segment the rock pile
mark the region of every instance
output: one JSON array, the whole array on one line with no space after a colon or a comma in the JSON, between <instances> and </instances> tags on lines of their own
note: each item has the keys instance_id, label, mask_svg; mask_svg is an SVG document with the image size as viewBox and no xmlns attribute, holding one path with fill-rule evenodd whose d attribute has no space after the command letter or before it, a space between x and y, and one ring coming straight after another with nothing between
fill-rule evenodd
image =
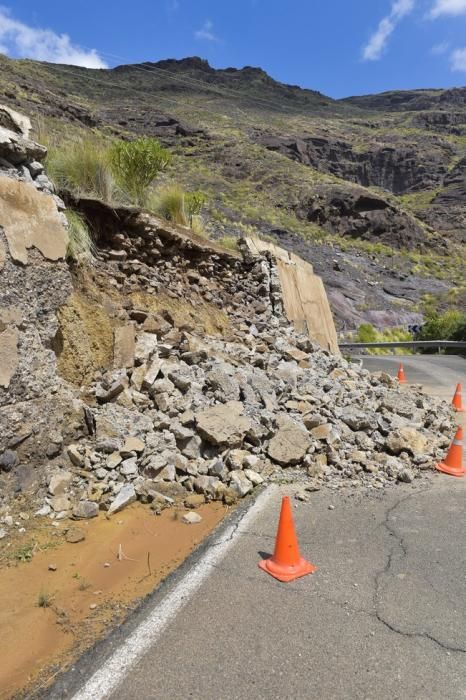
<instances>
[{"instance_id":1,"label":"rock pile","mask_svg":"<svg viewBox=\"0 0 466 700\"><path fill-rule=\"evenodd\" d=\"M447 445L451 434L451 415L448 406L417 391L401 392L394 380L384 374L378 378L336 356L327 353L277 319L272 319L269 327L260 330L253 324L242 331L242 343L206 337L202 342L185 332L174 333L171 327L152 335L139 331L137 361L133 369L109 371L92 387L97 405L90 411L97 436L66 448L70 467L51 474L46 509L56 517L88 518L95 516L100 508L114 513L137 499L152 504L156 512L174 500L184 500L189 507L214 498L230 504L266 480L308 479L311 490L325 483L335 488L345 483L370 486L378 490L395 480L409 482L431 467Z\"/></svg>"}]
</instances>

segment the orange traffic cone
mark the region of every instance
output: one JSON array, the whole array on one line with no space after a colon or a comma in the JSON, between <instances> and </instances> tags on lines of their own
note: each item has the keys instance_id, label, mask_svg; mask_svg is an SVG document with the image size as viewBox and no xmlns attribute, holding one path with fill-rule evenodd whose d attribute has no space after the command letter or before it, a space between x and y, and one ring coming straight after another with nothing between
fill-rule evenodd
<instances>
[{"instance_id":1,"label":"orange traffic cone","mask_svg":"<svg viewBox=\"0 0 466 700\"><path fill-rule=\"evenodd\" d=\"M445 460L436 466L437 470L456 477L463 477L466 472L462 465L463 435L463 431L461 427L459 427L449 449Z\"/></svg>"},{"instance_id":2,"label":"orange traffic cone","mask_svg":"<svg viewBox=\"0 0 466 700\"><path fill-rule=\"evenodd\" d=\"M458 383L456 389L452 402L452 406L454 407L457 412L463 412L466 410L465 409L462 403L462 387L461 383Z\"/></svg>"},{"instance_id":3,"label":"orange traffic cone","mask_svg":"<svg viewBox=\"0 0 466 700\"><path fill-rule=\"evenodd\" d=\"M288 582L316 571L316 567L302 558L300 554L291 509L289 496L283 497L277 533L274 553L272 557L262 561L258 565L262 569L278 580L284 582Z\"/></svg>"},{"instance_id":4,"label":"orange traffic cone","mask_svg":"<svg viewBox=\"0 0 466 700\"><path fill-rule=\"evenodd\" d=\"M405 377L404 368L402 363L400 363L397 376L398 382L401 384L407 383L407 381Z\"/></svg>"}]
</instances>

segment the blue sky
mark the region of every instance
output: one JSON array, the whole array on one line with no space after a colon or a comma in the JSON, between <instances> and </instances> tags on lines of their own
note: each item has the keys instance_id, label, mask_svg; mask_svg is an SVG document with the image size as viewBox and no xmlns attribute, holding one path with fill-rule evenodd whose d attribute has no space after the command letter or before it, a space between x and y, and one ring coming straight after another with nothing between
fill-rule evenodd
<instances>
[{"instance_id":1,"label":"blue sky","mask_svg":"<svg viewBox=\"0 0 466 700\"><path fill-rule=\"evenodd\" d=\"M25 57L97 67L198 55L207 59L215 67L254 65L262 67L277 80L315 89L334 97L420 87L448 87L466 84L466 0L285 0L112 0L48 1L26 0L0 0L0 51L14 57Z\"/></svg>"}]
</instances>

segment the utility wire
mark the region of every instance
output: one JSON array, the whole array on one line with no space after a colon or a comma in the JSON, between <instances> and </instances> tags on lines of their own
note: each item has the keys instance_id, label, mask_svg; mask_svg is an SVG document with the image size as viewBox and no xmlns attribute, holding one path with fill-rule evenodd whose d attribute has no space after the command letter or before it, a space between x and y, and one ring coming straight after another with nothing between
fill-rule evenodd
<instances>
[{"instance_id":1,"label":"utility wire","mask_svg":"<svg viewBox=\"0 0 466 700\"><path fill-rule=\"evenodd\" d=\"M148 66L144 64L135 64L127 63L124 57L114 54L102 51L98 51L99 54L105 57L116 59L125 62L121 65L132 69L150 73L157 72L170 77L179 82L189 85L200 86L221 95L232 96L237 96L255 103L262 103L267 106L284 111L287 111L284 105L262 97L251 97L237 90L210 84L206 81L196 78L186 76L182 76L165 68L161 68L155 65ZM83 47L90 51L91 49L87 47ZM295 112L287 112L291 114ZM120 68L120 65L115 68Z\"/></svg>"},{"instance_id":2,"label":"utility wire","mask_svg":"<svg viewBox=\"0 0 466 700\"><path fill-rule=\"evenodd\" d=\"M146 90L138 89L127 85L123 85L113 82L109 82L107 79L101 80L92 76L86 75L84 79L99 84L106 87L110 86L115 87L126 92L130 91L139 95L143 95L147 97L148 93ZM184 107L188 104L194 109L207 114L211 114L214 110L211 108L207 109L186 100L182 101L162 95L157 94L157 99L166 101ZM47 67L53 72L60 72L64 74L73 75L82 78L82 74L74 70L69 70L68 66L64 66L60 64L48 64ZM245 119L250 121L251 124L258 125L250 119L245 112L244 112L237 107L234 108L243 114ZM216 111L222 116L225 116L225 113Z\"/></svg>"}]
</instances>

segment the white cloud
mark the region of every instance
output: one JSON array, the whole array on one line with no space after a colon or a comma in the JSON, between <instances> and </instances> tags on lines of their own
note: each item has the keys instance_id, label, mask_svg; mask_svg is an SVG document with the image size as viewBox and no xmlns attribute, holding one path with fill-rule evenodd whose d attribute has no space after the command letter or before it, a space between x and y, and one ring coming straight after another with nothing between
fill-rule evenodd
<instances>
[{"instance_id":1,"label":"white cloud","mask_svg":"<svg viewBox=\"0 0 466 700\"><path fill-rule=\"evenodd\" d=\"M206 20L200 30L195 31L195 37L198 39L205 40L213 42L218 42L219 38L214 34L213 29L213 24L211 20Z\"/></svg>"},{"instance_id":2,"label":"white cloud","mask_svg":"<svg viewBox=\"0 0 466 700\"><path fill-rule=\"evenodd\" d=\"M415 0L396 0L392 4L390 13L381 20L376 30L371 36L368 42L363 49L363 59L372 61L380 59L386 47L388 41L391 35L400 21L413 10L415 4Z\"/></svg>"},{"instance_id":3,"label":"white cloud","mask_svg":"<svg viewBox=\"0 0 466 700\"><path fill-rule=\"evenodd\" d=\"M429 16L434 19L440 16L446 15L447 16L458 16L462 14L466 14L466 0L435 0L433 7L430 11Z\"/></svg>"},{"instance_id":4,"label":"white cloud","mask_svg":"<svg viewBox=\"0 0 466 700\"><path fill-rule=\"evenodd\" d=\"M101 59L96 50L90 50L84 49L72 43L70 37L66 34L57 34L51 30L32 27L14 19L8 9L0 6L0 40L1 52L8 55L56 63L81 66L91 68L106 68L107 64Z\"/></svg>"},{"instance_id":5,"label":"white cloud","mask_svg":"<svg viewBox=\"0 0 466 700\"><path fill-rule=\"evenodd\" d=\"M466 72L466 47L461 49L457 49L451 53L451 66L452 70L457 71Z\"/></svg>"},{"instance_id":6,"label":"white cloud","mask_svg":"<svg viewBox=\"0 0 466 700\"><path fill-rule=\"evenodd\" d=\"M450 43L445 41L435 45L431 47L431 53L435 55L442 55L446 53L449 49L450 47Z\"/></svg>"}]
</instances>

